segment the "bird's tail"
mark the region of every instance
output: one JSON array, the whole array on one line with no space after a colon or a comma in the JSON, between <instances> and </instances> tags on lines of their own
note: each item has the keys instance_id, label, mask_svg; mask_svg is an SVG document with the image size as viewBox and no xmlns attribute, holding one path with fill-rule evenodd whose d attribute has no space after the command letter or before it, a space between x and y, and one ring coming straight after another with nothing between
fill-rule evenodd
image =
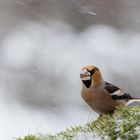
<instances>
[{"instance_id":1,"label":"bird's tail","mask_svg":"<svg viewBox=\"0 0 140 140\"><path fill-rule=\"evenodd\" d=\"M140 98L133 98L135 99L131 99L127 102L126 106L135 106L140 105Z\"/></svg>"}]
</instances>

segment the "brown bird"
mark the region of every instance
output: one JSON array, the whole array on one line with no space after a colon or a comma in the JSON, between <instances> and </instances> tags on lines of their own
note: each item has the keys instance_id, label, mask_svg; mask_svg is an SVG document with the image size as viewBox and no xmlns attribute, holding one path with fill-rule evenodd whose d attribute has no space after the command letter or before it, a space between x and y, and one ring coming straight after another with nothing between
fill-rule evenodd
<instances>
[{"instance_id":1,"label":"brown bird","mask_svg":"<svg viewBox=\"0 0 140 140\"><path fill-rule=\"evenodd\" d=\"M125 92L121 89L120 88L109 83L104 80L99 69L97 67L90 65L86 65L88 66L84 66L81 71L80 77L82 81L82 86L81 95L82 97L91 108L100 115L108 113L113 113L116 108L116 106L121 105L125 105L129 104L129 101L135 100L129 94ZM140 101L139 98L138 101Z\"/></svg>"}]
</instances>

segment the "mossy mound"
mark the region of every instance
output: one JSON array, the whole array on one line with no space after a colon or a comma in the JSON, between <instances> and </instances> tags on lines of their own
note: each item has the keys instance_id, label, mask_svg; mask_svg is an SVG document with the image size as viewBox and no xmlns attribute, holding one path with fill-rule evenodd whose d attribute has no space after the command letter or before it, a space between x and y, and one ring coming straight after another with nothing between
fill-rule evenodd
<instances>
[{"instance_id":1,"label":"mossy mound","mask_svg":"<svg viewBox=\"0 0 140 140\"><path fill-rule=\"evenodd\" d=\"M19 138L16 140L83 140L81 139L86 140L140 140L140 106L128 107L126 107L118 106L114 114L110 114L104 115L96 120L88 123L82 126L74 127L71 128L61 132L55 135L45 135L47 136L40 135L34 136L36 135L30 135L26 136L23 138Z\"/></svg>"}]
</instances>

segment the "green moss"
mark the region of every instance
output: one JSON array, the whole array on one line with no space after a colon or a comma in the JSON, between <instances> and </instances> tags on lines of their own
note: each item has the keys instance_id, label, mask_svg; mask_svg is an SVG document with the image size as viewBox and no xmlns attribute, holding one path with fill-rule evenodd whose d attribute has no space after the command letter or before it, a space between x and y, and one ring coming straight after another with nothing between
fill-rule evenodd
<instances>
[{"instance_id":1,"label":"green moss","mask_svg":"<svg viewBox=\"0 0 140 140\"><path fill-rule=\"evenodd\" d=\"M20 138L16 139L19 140L42 140L36 136L32 135L27 135L29 136L25 136L24 139Z\"/></svg>"},{"instance_id":2,"label":"green moss","mask_svg":"<svg viewBox=\"0 0 140 140\"><path fill-rule=\"evenodd\" d=\"M118 107L116 111L113 115L105 115L98 119L98 120L91 123L91 127L95 128L96 132L103 137L106 135L112 140L114 140L118 138L120 138L124 140L136 140L140 135L140 131L138 135L137 130L136 132L135 128L140 126L140 107Z\"/></svg>"},{"instance_id":3,"label":"green moss","mask_svg":"<svg viewBox=\"0 0 140 140\"><path fill-rule=\"evenodd\" d=\"M59 133L55 135L49 135L45 136L39 135L37 136L29 135L23 138L19 138L18 140L59 140L57 139L66 140L72 140L77 137L78 137L79 133L82 133L83 136L88 134L92 134L92 139L94 135L101 137L99 138L102 139L111 140L115 140L118 138L125 140L135 140L140 139L140 106L130 107L126 107L118 106L114 114L110 114L104 115L96 120L88 123L83 126L73 127L64 131L62 131Z\"/></svg>"}]
</instances>

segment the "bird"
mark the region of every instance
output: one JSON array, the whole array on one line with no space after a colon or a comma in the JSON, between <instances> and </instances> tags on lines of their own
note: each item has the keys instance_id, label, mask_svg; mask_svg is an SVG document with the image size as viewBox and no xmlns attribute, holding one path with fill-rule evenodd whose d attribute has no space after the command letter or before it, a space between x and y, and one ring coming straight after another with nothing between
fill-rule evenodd
<instances>
[{"instance_id":1,"label":"bird","mask_svg":"<svg viewBox=\"0 0 140 140\"><path fill-rule=\"evenodd\" d=\"M100 69L95 66L91 65L87 65L83 67L82 67L80 75L81 80L82 84L81 95L82 97L89 106L97 113L101 116L102 116L103 114L112 113L115 111L117 106L122 105L122 106L129 105L129 102L136 101L138 101L140 104L140 99L136 98L134 98L128 93L123 90L117 86L114 85L104 80L101 72Z\"/></svg>"}]
</instances>

